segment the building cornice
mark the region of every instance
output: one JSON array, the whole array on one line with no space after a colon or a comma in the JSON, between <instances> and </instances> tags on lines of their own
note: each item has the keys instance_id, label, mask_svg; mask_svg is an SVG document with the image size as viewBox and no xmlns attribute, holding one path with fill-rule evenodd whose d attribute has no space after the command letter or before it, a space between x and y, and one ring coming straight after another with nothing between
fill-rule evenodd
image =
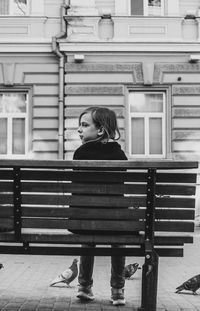
<instances>
[{"instance_id":1,"label":"building cornice","mask_svg":"<svg viewBox=\"0 0 200 311\"><path fill-rule=\"evenodd\" d=\"M51 38L47 39L34 39L29 41L25 40L17 40L12 42L9 40L5 39L1 39L0 42L0 53L47 53L52 52Z\"/></svg>"},{"instance_id":2,"label":"building cornice","mask_svg":"<svg viewBox=\"0 0 200 311\"><path fill-rule=\"evenodd\" d=\"M78 41L74 42L64 41L59 42L60 51L68 53L96 53L100 52L109 53L128 53L132 52L141 53L158 53L156 52L163 53L200 53L200 46L199 42L169 42L122 42L84 42Z\"/></svg>"}]
</instances>

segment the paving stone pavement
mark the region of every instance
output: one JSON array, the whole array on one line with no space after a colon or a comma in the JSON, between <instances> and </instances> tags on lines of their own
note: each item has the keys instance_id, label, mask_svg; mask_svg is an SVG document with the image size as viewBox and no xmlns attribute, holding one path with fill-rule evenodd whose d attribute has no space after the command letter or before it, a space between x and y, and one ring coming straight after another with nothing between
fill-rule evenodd
<instances>
[{"instance_id":1,"label":"paving stone pavement","mask_svg":"<svg viewBox=\"0 0 200 311\"><path fill-rule=\"evenodd\" d=\"M95 301L88 303L82 303L76 298L77 286L77 279L72 282L70 287L60 284L56 286L50 287L50 281L70 265L74 256L51 256L29 255L12 255L0 254L0 261L5 266L0 272L0 310L3 311L92 311L124 311L137 310L140 305L141 295L141 278L142 270L137 271L132 280L127 280L125 288L126 306L122 307L114 307L109 303L110 293L109 279L110 275L110 257L96 257L95 261L94 278L94 287ZM184 281L193 276L200 273L200 235L198 232L194 239L194 244L189 244L185 246L185 253L183 258L160 258L159 263L158 298L157 311L200 311L200 289L197 296L190 293L180 294L175 294L175 288ZM127 264L136 261L143 265L143 258L139 257L135 258L127 257Z\"/></svg>"}]
</instances>

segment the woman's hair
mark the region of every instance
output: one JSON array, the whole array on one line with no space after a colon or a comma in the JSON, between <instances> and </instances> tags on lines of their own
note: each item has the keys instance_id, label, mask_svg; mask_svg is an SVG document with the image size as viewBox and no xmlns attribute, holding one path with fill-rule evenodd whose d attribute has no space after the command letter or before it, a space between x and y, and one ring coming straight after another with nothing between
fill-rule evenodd
<instances>
[{"instance_id":1,"label":"woman's hair","mask_svg":"<svg viewBox=\"0 0 200 311\"><path fill-rule=\"evenodd\" d=\"M79 117L79 123L80 125L81 118L84 114L91 113L92 118L95 125L98 129L101 128L103 129L103 133L101 137L100 135L99 140L103 143L107 143L110 139L114 140L118 140L120 138L120 134L119 129L117 124L117 120L116 115L114 111L104 107L89 107L83 111Z\"/></svg>"}]
</instances>

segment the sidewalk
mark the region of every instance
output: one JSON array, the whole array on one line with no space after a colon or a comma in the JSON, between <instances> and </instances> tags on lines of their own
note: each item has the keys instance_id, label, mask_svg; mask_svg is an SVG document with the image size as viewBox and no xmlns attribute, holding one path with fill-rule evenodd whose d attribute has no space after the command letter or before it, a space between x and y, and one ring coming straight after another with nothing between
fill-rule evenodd
<instances>
[{"instance_id":1,"label":"sidewalk","mask_svg":"<svg viewBox=\"0 0 200 311\"><path fill-rule=\"evenodd\" d=\"M51 256L29 255L8 255L0 254L0 262L4 264L4 269L0 270L0 310L7 311L83 311L109 311L122 310L126 311L135 310L140 306L141 284L141 269L136 272L134 279L126 281L125 292L127 302L125 307L114 307L109 303L110 293L109 281L110 271L110 257L96 257L94 275L94 287L95 301L87 304L80 303L76 297L77 287L77 279L71 283L71 288L68 288L64 285L49 287L49 282L70 265L74 257L70 256ZM175 288L184 281L193 276L200 273L200 235L198 232L194 239L194 245L189 244L185 246L185 256L182 258L160 258L159 268L158 297L157 311L200 311L200 290L198 291L199 295L194 295L189 293L183 294L175 294ZM143 265L143 258L133 258L127 257L127 264L136 261Z\"/></svg>"}]
</instances>

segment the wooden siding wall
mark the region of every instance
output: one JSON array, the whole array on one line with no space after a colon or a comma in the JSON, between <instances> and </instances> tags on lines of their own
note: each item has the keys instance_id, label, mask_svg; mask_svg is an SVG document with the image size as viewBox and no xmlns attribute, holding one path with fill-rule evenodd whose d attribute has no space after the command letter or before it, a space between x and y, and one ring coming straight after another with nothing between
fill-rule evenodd
<instances>
[{"instance_id":1,"label":"wooden siding wall","mask_svg":"<svg viewBox=\"0 0 200 311\"><path fill-rule=\"evenodd\" d=\"M9 58L9 63L12 63L12 70L9 66L5 66L8 60L6 57L0 57L0 80L1 90L13 91L22 89L25 90L30 91L29 112L30 132L30 152L28 156L38 159L58 159L58 65L56 57L50 55L38 56L34 54L33 56L24 55L20 57L16 55ZM11 85L7 84L11 82L13 83Z\"/></svg>"}]
</instances>

